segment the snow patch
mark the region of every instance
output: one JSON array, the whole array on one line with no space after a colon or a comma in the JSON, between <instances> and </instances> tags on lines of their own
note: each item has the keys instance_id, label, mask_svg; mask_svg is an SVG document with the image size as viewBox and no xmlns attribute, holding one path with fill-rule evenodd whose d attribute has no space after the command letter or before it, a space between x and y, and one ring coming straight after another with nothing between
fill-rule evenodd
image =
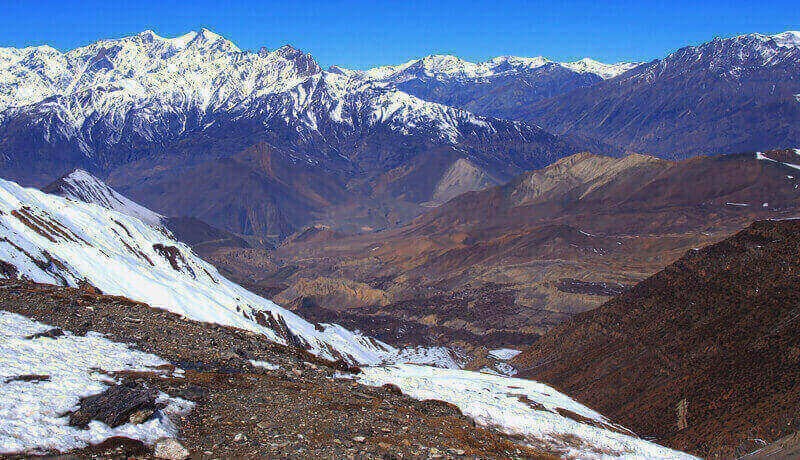
<instances>
[{"instance_id":1,"label":"snow patch","mask_svg":"<svg viewBox=\"0 0 800 460\"><path fill-rule=\"evenodd\" d=\"M281 366L276 364L265 361L251 360L249 360L250 364L257 367L263 368L269 370L277 370L281 368Z\"/></svg>"},{"instance_id":2,"label":"snow patch","mask_svg":"<svg viewBox=\"0 0 800 460\"><path fill-rule=\"evenodd\" d=\"M78 169L56 182L58 188L57 195L77 201L96 204L105 208L137 218L151 225L161 225L163 216L152 211L120 194L99 179L84 170Z\"/></svg>"},{"instance_id":3,"label":"snow patch","mask_svg":"<svg viewBox=\"0 0 800 460\"><path fill-rule=\"evenodd\" d=\"M68 425L67 413L78 405L80 398L103 392L113 380L109 375L99 373L98 368L108 372L129 371L165 372L154 370L158 366L170 363L154 355L130 349L127 345L110 341L99 334L90 332L83 337L67 332L56 338L25 339L29 335L46 331L51 327L17 314L0 311L0 454L25 453L44 453L49 450L65 451L99 443L110 437L123 436L151 444L161 437L173 437L178 433L169 418L192 409L193 403L161 394L160 399L169 404L157 416L141 424L127 424L114 428L93 420L85 431ZM30 381L14 380L19 376L32 374L50 376L42 381Z\"/></svg>"},{"instance_id":4,"label":"snow patch","mask_svg":"<svg viewBox=\"0 0 800 460\"><path fill-rule=\"evenodd\" d=\"M489 356L495 359L506 361L512 359L522 352L519 350L507 348L502 348L498 349L491 350L488 354Z\"/></svg>"},{"instance_id":5,"label":"snow patch","mask_svg":"<svg viewBox=\"0 0 800 460\"><path fill-rule=\"evenodd\" d=\"M388 362L400 364L416 364L448 369L461 369L465 362L465 357L459 354L447 347L426 347L418 346L416 347L409 347L398 350L397 354L389 358Z\"/></svg>"},{"instance_id":6,"label":"snow patch","mask_svg":"<svg viewBox=\"0 0 800 460\"><path fill-rule=\"evenodd\" d=\"M614 425L606 418L546 385L533 381L452 369L442 369L407 364L382 367L366 367L355 377L361 383L374 386L381 386L388 383L396 385L406 394L419 400L432 399L441 400L458 406L463 413L482 425L495 427L509 434L522 435L534 442L544 440L567 456L583 458L617 457L640 458L694 458L686 454L663 447L621 432L628 432L624 428ZM565 437L575 436L582 443L565 442Z\"/></svg>"}]
</instances>

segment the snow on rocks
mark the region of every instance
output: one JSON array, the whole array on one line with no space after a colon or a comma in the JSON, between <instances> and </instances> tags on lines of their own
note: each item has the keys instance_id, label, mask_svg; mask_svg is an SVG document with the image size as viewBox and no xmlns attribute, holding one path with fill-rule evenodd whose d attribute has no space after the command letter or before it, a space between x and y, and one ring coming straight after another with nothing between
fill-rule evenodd
<instances>
[{"instance_id":1,"label":"snow on rocks","mask_svg":"<svg viewBox=\"0 0 800 460\"><path fill-rule=\"evenodd\" d=\"M337 325L315 325L222 277L215 268L195 255L189 247L177 241L164 229L151 226L133 217L92 204L77 202L19 186L13 182L0 180L0 262L0 276L7 278L23 277L36 282L77 287L87 283L106 294L120 295L180 314L195 320L231 326L263 334L277 343L298 346L327 359L343 359L352 363L367 364L379 363L388 355L395 353L395 349L374 339L349 331Z\"/></svg>"},{"instance_id":2,"label":"snow on rocks","mask_svg":"<svg viewBox=\"0 0 800 460\"><path fill-rule=\"evenodd\" d=\"M533 57L501 56L479 63L470 62L451 55L429 55L422 59L414 60L395 66L384 66L371 69L361 73L368 79L378 81L387 81L398 83L417 78L433 78L441 81L454 80L462 81L467 80L479 80L504 75L521 75L547 65L560 66L578 73L592 73L604 79L612 78L637 66L639 63L627 63L605 64L589 58L573 62L555 62L541 56Z\"/></svg>"},{"instance_id":3,"label":"snow on rocks","mask_svg":"<svg viewBox=\"0 0 800 460\"><path fill-rule=\"evenodd\" d=\"M124 38L103 40L62 53L50 47L0 48L0 122L26 112L35 117L53 113L66 124L58 130L68 138L75 138L90 157L96 144L119 144L132 128L137 137L148 141L174 140L189 130L205 128L221 117L260 117L262 122L284 119L288 125L306 133L318 133L329 124L337 125L337 132L368 124L383 123L393 130L423 132L437 139L455 142L454 132L485 129L486 120L464 111L424 101L365 77L365 73L340 69L323 71L311 56L287 45L271 52L250 52L241 50L228 40L206 29L174 38L162 38L150 30ZM102 137L93 137L93 130L102 131Z\"/></svg>"},{"instance_id":4,"label":"snow on rocks","mask_svg":"<svg viewBox=\"0 0 800 460\"><path fill-rule=\"evenodd\" d=\"M96 204L107 209L116 211L136 218L148 224L157 226L161 224L163 216L152 211L120 194L103 182L86 171L77 169L47 187L44 191L53 194L77 201Z\"/></svg>"},{"instance_id":5,"label":"snow on rocks","mask_svg":"<svg viewBox=\"0 0 800 460\"><path fill-rule=\"evenodd\" d=\"M755 155L756 160L767 161L780 164L787 167L794 169L800 170L800 165L792 164L794 163L782 162L770 158L761 152L756 152ZM797 153L799 149L794 149L795 153Z\"/></svg>"},{"instance_id":6,"label":"snow on rocks","mask_svg":"<svg viewBox=\"0 0 800 460\"><path fill-rule=\"evenodd\" d=\"M0 454L25 453L42 453L53 450L65 451L99 443L110 437L122 436L151 444L161 437L175 437L176 430L169 417L191 410L192 403L162 394L159 400L167 406L140 424L126 423L114 428L97 421L89 422L86 430L68 426L68 413L74 409L82 397L102 393L113 380L109 375L99 372L132 371L163 372L154 368L168 363L157 356L133 350L126 345L110 341L91 331L84 336L77 336L67 332L54 338L27 338L37 333L46 332L50 327L16 314L0 311ZM24 378L36 374L40 379Z\"/></svg>"},{"instance_id":7,"label":"snow on rocks","mask_svg":"<svg viewBox=\"0 0 800 460\"><path fill-rule=\"evenodd\" d=\"M488 355L493 358L500 360L506 361L511 359L521 353L521 351L515 349L505 348L499 348L501 349L496 349L489 351Z\"/></svg>"},{"instance_id":8,"label":"snow on rocks","mask_svg":"<svg viewBox=\"0 0 800 460\"><path fill-rule=\"evenodd\" d=\"M281 366L267 361L251 360L249 360L249 363L254 366L268 370L277 370L281 368Z\"/></svg>"},{"instance_id":9,"label":"snow on rocks","mask_svg":"<svg viewBox=\"0 0 800 460\"><path fill-rule=\"evenodd\" d=\"M466 357L459 354L447 347L428 347L418 346L399 349L396 354L386 360L392 363L396 363L419 364L448 369L461 369L465 363Z\"/></svg>"},{"instance_id":10,"label":"snow on rocks","mask_svg":"<svg viewBox=\"0 0 800 460\"><path fill-rule=\"evenodd\" d=\"M388 384L396 385L406 394L419 400L432 399L440 400L456 405L465 414L481 425L495 427L508 434L523 435L532 443L548 442L552 447L563 451L565 456L588 458L624 457L633 458L693 458L688 455L638 438L624 428L614 425L606 418L546 385L533 381L467 371L403 364L389 366L364 368L355 378L362 384L377 386Z\"/></svg>"}]
</instances>

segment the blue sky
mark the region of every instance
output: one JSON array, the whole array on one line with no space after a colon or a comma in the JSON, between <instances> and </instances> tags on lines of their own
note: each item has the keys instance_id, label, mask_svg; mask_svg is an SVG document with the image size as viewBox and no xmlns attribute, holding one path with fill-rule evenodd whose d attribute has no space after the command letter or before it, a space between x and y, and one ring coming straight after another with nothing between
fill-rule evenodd
<instances>
[{"instance_id":1,"label":"blue sky","mask_svg":"<svg viewBox=\"0 0 800 460\"><path fill-rule=\"evenodd\" d=\"M176 36L203 26L229 38L243 49L276 48L287 43L311 53L324 66L335 64L352 68L362 68L403 62L409 59L435 53L454 54L469 60L482 60L499 55L545 56L558 60L573 60L588 56L607 62L626 60L648 60L660 57L684 45L704 42L716 36L728 36L751 32L773 33L800 29L800 1L686 1L682 0L664 1L449 1L310 1L254 2L218 0L118 2L114 0L94 1L0 1L0 46L21 46L47 44L66 50L103 38L118 37L152 29L162 36Z\"/></svg>"}]
</instances>

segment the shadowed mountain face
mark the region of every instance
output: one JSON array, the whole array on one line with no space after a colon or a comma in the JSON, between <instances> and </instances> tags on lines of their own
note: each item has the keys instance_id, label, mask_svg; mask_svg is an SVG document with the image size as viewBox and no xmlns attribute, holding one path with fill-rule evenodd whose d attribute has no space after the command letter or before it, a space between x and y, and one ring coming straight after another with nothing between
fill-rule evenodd
<instances>
[{"instance_id":1,"label":"shadowed mountain face","mask_svg":"<svg viewBox=\"0 0 800 460\"><path fill-rule=\"evenodd\" d=\"M616 421L627 424L640 435L699 455L719 455L726 459L740 456L797 430L797 407L800 402L800 320L800 298L797 291L800 272L800 222L792 221L761 221L727 239L702 249L690 251L674 263L599 308L579 315L549 332L514 360L524 376L547 382L608 414Z\"/></svg>"},{"instance_id":2,"label":"shadowed mountain face","mask_svg":"<svg viewBox=\"0 0 800 460\"><path fill-rule=\"evenodd\" d=\"M645 64L614 78L530 105L522 119L531 120L556 133L568 133L600 139L626 151L646 153L673 158L684 158L695 155L723 152L739 152L800 145L800 41L798 32L787 32L773 36L754 34L725 39L717 39L699 46L683 48L664 58Z\"/></svg>"},{"instance_id":3,"label":"shadowed mountain face","mask_svg":"<svg viewBox=\"0 0 800 460\"><path fill-rule=\"evenodd\" d=\"M283 303L317 320L334 320L398 343L457 343L472 346L526 345L532 343L539 335L574 314L598 306L614 294L666 266L690 248L720 240L758 218L791 216L798 211L797 152L789 150L756 154L700 157L677 163L639 155L615 158L585 154L573 155L543 169L524 174L505 185L458 196L398 229L349 237L323 227L308 229L272 251L221 251L209 256L216 264L266 294L277 296ZM251 270L257 259L259 271Z\"/></svg>"}]
</instances>

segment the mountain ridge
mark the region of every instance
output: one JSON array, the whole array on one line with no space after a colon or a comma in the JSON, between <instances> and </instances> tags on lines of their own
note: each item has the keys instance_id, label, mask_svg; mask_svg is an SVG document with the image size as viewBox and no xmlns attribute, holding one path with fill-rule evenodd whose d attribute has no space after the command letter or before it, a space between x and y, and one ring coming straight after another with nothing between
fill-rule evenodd
<instances>
[{"instance_id":1,"label":"mountain ridge","mask_svg":"<svg viewBox=\"0 0 800 460\"><path fill-rule=\"evenodd\" d=\"M697 155L785 148L800 145L800 132L796 127L800 118L800 107L795 96L800 92L800 50L798 46L800 33L790 31L775 35L749 34L728 38L720 38L695 46L684 47L663 58L649 62L616 77L532 104L520 118L536 122L556 133L565 133L602 139L626 151L654 154L671 158L684 158Z\"/></svg>"}]
</instances>

